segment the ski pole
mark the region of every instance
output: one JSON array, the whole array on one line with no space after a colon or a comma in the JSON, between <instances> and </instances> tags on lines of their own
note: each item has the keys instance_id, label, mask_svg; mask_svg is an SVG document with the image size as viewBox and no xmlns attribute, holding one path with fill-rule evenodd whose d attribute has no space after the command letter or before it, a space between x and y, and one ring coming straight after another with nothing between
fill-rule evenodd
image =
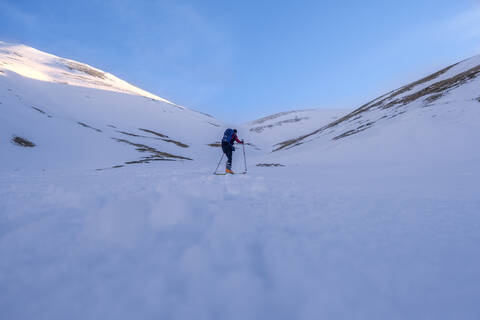
<instances>
[{"instance_id":1,"label":"ski pole","mask_svg":"<svg viewBox=\"0 0 480 320\"><path fill-rule=\"evenodd\" d=\"M218 164L213 174L217 174L216 173L221 162L223 158L224 155L223 152L219 162L218 163Z\"/></svg>"},{"instance_id":2,"label":"ski pole","mask_svg":"<svg viewBox=\"0 0 480 320\"><path fill-rule=\"evenodd\" d=\"M245 144L243 140L242 139L243 153L244 157L245 173L247 172L247 166L245 152Z\"/></svg>"}]
</instances>

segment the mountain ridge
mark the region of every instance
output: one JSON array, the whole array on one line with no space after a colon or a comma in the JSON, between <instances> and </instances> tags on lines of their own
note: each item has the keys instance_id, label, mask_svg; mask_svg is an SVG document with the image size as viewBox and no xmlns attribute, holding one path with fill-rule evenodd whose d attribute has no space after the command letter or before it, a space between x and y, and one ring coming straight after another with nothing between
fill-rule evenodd
<instances>
[{"instance_id":1,"label":"mountain ridge","mask_svg":"<svg viewBox=\"0 0 480 320\"><path fill-rule=\"evenodd\" d=\"M337 130L342 131L333 137L332 140L337 140L361 132L370 128L378 121L388 118L392 118L402 114L409 105L419 101L423 97L424 106L430 106L435 105L436 101L448 95L453 91L465 84L476 79L480 73L480 55L477 55L446 67L421 79L389 92L365 104L339 119L325 125L307 134L277 143L273 152L294 147L309 141L316 136L321 134L328 130L332 133L343 124L346 128ZM390 115L382 114L380 118L372 119L361 119L370 111L374 111L379 109L388 110L393 110ZM356 122L358 126L353 126L345 125L347 121L360 120ZM478 96L470 98L478 100Z\"/></svg>"},{"instance_id":2,"label":"mountain ridge","mask_svg":"<svg viewBox=\"0 0 480 320\"><path fill-rule=\"evenodd\" d=\"M21 44L13 44L0 41L0 69L8 70L29 78L45 81L60 83L77 86L89 87L138 95L168 103L177 107L184 108L168 100L146 91L127 82L117 77L112 74L81 62L70 59L64 58Z\"/></svg>"},{"instance_id":3,"label":"mountain ridge","mask_svg":"<svg viewBox=\"0 0 480 320\"><path fill-rule=\"evenodd\" d=\"M220 150L218 140L222 135L226 125L207 114L179 106L165 100L154 99L137 92L125 91L120 79L112 78L119 87L106 89L104 80L110 77L108 73L81 63L51 55L29 47L21 46L22 50L4 49L5 43L0 44L0 81L6 90L0 93L0 103L4 103L4 113L0 116L5 124L1 130L6 136L11 136L7 149L11 149L11 141L25 141L35 145L29 153L40 154L37 150L50 145L47 151L58 143L62 152L70 151L78 158L90 152L89 148L96 144L99 155L94 167L119 167L125 164L142 163L158 160L183 160L214 159ZM458 113L471 107L470 102L480 103L477 81L480 70L480 56L474 56L376 98L353 111L344 109L303 109L280 112L239 125L240 137L249 142L247 146L249 154L258 163L278 163L285 160L285 156L275 157L279 153L319 139L329 150L345 138L358 135L383 124L403 123L392 119L401 120L408 111L433 109L426 116L437 117L437 111ZM143 155L140 159L133 158L133 154L119 149L132 148ZM75 80L72 86L59 83L62 78ZM50 155L45 151L40 158L55 158L57 150ZM21 74L37 70L39 74L28 77ZM312 154L314 145L308 146L305 151ZM118 157L107 157L101 153L118 154ZM297 155L288 152L290 159L299 159ZM75 81L84 81L85 85L77 86ZM10 152L20 155L20 151L13 148ZM47 80L37 79L43 76L52 76ZM384 135L386 131L380 132L376 131L376 135ZM477 114L468 112L474 120ZM83 146L77 150L73 143ZM31 58L36 53L40 58ZM362 145L364 139L356 143ZM27 63L23 70L21 64ZM305 155L303 159L312 159ZM23 160L18 163L29 163ZM387 140L380 143L388 144Z\"/></svg>"}]
</instances>

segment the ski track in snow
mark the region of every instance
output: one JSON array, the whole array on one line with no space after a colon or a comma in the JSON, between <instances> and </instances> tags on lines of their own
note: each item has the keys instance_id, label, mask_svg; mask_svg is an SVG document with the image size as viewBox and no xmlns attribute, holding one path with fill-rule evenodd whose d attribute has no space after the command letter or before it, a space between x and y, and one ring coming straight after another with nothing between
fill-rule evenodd
<instances>
[{"instance_id":1,"label":"ski track in snow","mask_svg":"<svg viewBox=\"0 0 480 320\"><path fill-rule=\"evenodd\" d=\"M57 172L32 175L4 173L0 187L0 211L9 213L0 217L0 308L3 319L26 319L35 314L37 319L130 319L134 318L189 319L269 319L355 318L400 319L451 318L474 319L478 313L480 262L478 257L480 201L469 190L478 178L464 179L453 194L440 177L420 177L410 186L406 183L386 187L383 179L359 174L339 177L333 168L312 178L309 170L269 169L254 169L251 175L221 177L197 172L187 172L173 164L171 170L162 169L163 165L88 173ZM363 182L369 184L369 190L361 191Z\"/></svg>"}]
</instances>

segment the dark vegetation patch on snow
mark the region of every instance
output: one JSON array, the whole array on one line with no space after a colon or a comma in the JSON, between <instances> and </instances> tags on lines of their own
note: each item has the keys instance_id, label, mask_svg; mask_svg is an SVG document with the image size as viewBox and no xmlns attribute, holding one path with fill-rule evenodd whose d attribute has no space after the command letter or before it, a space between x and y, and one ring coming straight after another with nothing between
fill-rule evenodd
<instances>
[{"instance_id":1,"label":"dark vegetation patch on snow","mask_svg":"<svg viewBox=\"0 0 480 320\"><path fill-rule=\"evenodd\" d=\"M286 115L293 113L304 112L308 111L312 111L314 109L308 109L304 110L295 110L282 112L267 116L256 120L250 123L253 125L258 124L259 124L263 123L269 120L270 120Z\"/></svg>"},{"instance_id":2,"label":"dark vegetation patch on snow","mask_svg":"<svg viewBox=\"0 0 480 320\"><path fill-rule=\"evenodd\" d=\"M249 131L254 132L260 133L264 131L264 129L270 129L277 126L281 126L283 124L300 122L300 121L309 119L309 117L301 117L295 116L295 118L284 120L276 122L273 124L265 125L251 128Z\"/></svg>"},{"instance_id":3,"label":"dark vegetation patch on snow","mask_svg":"<svg viewBox=\"0 0 480 320\"><path fill-rule=\"evenodd\" d=\"M172 143L178 146L178 147L187 148L190 146L188 145L183 143L172 139L161 139L164 141L170 143Z\"/></svg>"},{"instance_id":4,"label":"dark vegetation patch on snow","mask_svg":"<svg viewBox=\"0 0 480 320\"><path fill-rule=\"evenodd\" d=\"M361 119L361 115L358 116L353 118L347 121L349 122L353 122L359 119Z\"/></svg>"},{"instance_id":5,"label":"dark vegetation patch on snow","mask_svg":"<svg viewBox=\"0 0 480 320\"><path fill-rule=\"evenodd\" d=\"M312 136L320 133L328 129L338 126L346 121L359 116L362 117L364 112L371 110L375 108L382 109L388 109L394 107L401 107L415 101L428 95L442 95L458 87L467 82L476 78L480 73L480 64L472 68L447 79L436 82L416 92L394 99L396 97L411 90L417 86L433 80L437 78L458 64L458 63L441 70L435 73L392 92L386 94L362 106L349 114L318 129L308 134L295 138L284 141L275 145L273 152L286 148L290 148L303 143L305 139ZM363 125L355 129L351 129L333 138L337 139L351 135L367 129ZM396 112L391 118L404 112ZM435 99L440 98L436 96ZM367 128L372 126L370 124Z\"/></svg>"},{"instance_id":6,"label":"dark vegetation patch on snow","mask_svg":"<svg viewBox=\"0 0 480 320\"><path fill-rule=\"evenodd\" d=\"M358 133L367 129L372 126L375 122L369 122L360 126L355 129L347 131L339 135L334 137L333 140L337 140L354 134Z\"/></svg>"},{"instance_id":7,"label":"dark vegetation patch on snow","mask_svg":"<svg viewBox=\"0 0 480 320\"><path fill-rule=\"evenodd\" d=\"M147 129L139 128L139 130L155 135L159 137L160 137L160 139L166 142L175 144L176 145L183 148L187 148L190 146L186 144L176 140L172 139L168 136L152 130Z\"/></svg>"},{"instance_id":8,"label":"dark vegetation patch on snow","mask_svg":"<svg viewBox=\"0 0 480 320\"><path fill-rule=\"evenodd\" d=\"M155 135L162 138L168 138L168 136L161 133L156 132L152 130L147 129L139 128L139 130Z\"/></svg>"},{"instance_id":9,"label":"dark vegetation patch on snow","mask_svg":"<svg viewBox=\"0 0 480 320\"><path fill-rule=\"evenodd\" d=\"M405 105L425 96L431 94L440 94L440 96L449 91L458 87L467 82L476 78L480 73L480 65L477 66L450 78L437 82L421 90L410 95L405 96L402 98L391 102L384 106L383 107L384 109L389 108L395 105L400 104Z\"/></svg>"},{"instance_id":10,"label":"dark vegetation patch on snow","mask_svg":"<svg viewBox=\"0 0 480 320\"><path fill-rule=\"evenodd\" d=\"M255 165L258 167L284 167L286 166L278 163L259 163Z\"/></svg>"},{"instance_id":11,"label":"dark vegetation patch on snow","mask_svg":"<svg viewBox=\"0 0 480 320\"><path fill-rule=\"evenodd\" d=\"M46 112L37 107L33 106L32 107L33 109L43 114L46 114Z\"/></svg>"},{"instance_id":12,"label":"dark vegetation patch on snow","mask_svg":"<svg viewBox=\"0 0 480 320\"><path fill-rule=\"evenodd\" d=\"M437 93L439 94L435 94L428 96L425 100L425 102L430 103L431 103L441 98L444 95L441 93Z\"/></svg>"},{"instance_id":13,"label":"dark vegetation patch on snow","mask_svg":"<svg viewBox=\"0 0 480 320\"><path fill-rule=\"evenodd\" d=\"M210 124L216 127L221 127L219 126L221 125L217 124L211 122L207 122Z\"/></svg>"},{"instance_id":14,"label":"dark vegetation patch on snow","mask_svg":"<svg viewBox=\"0 0 480 320\"><path fill-rule=\"evenodd\" d=\"M215 117L207 113L192 109L190 109L191 111L207 116L207 117L215 119Z\"/></svg>"},{"instance_id":15,"label":"dark vegetation patch on snow","mask_svg":"<svg viewBox=\"0 0 480 320\"><path fill-rule=\"evenodd\" d=\"M105 73L88 66L84 64L78 63L72 61L68 61L64 60L63 62L66 67L71 70L76 70L94 77L100 78L101 79L105 81L106 77Z\"/></svg>"},{"instance_id":16,"label":"dark vegetation patch on snow","mask_svg":"<svg viewBox=\"0 0 480 320\"><path fill-rule=\"evenodd\" d=\"M31 108L37 111L42 114L46 115L48 118L52 118L52 116L48 114L43 110L37 107L33 106Z\"/></svg>"},{"instance_id":17,"label":"dark vegetation patch on snow","mask_svg":"<svg viewBox=\"0 0 480 320\"><path fill-rule=\"evenodd\" d=\"M103 131L97 128L95 128L82 122L76 122L80 125L86 128L88 128L94 130L98 132L102 132Z\"/></svg>"},{"instance_id":18,"label":"dark vegetation patch on snow","mask_svg":"<svg viewBox=\"0 0 480 320\"><path fill-rule=\"evenodd\" d=\"M124 165L117 165L107 168L101 168L95 170L97 171L101 171L109 169L113 169L120 168L124 167Z\"/></svg>"},{"instance_id":19,"label":"dark vegetation patch on snow","mask_svg":"<svg viewBox=\"0 0 480 320\"><path fill-rule=\"evenodd\" d=\"M187 160L193 160L193 159L186 157L175 155L165 152L160 151L152 147L142 144L134 143L130 141L123 139L115 138L111 138L118 142L124 143L135 147L137 151L144 153L150 153L150 155L142 158L143 159L133 161L125 162L125 164L148 163L151 161L158 161L162 160L164 161Z\"/></svg>"},{"instance_id":20,"label":"dark vegetation patch on snow","mask_svg":"<svg viewBox=\"0 0 480 320\"><path fill-rule=\"evenodd\" d=\"M10 141L16 145L24 147L34 147L35 145L34 143L23 137L17 136L13 136L12 140Z\"/></svg>"},{"instance_id":21,"label":"dark vegetation patch on snow","mask_svg":"<svg viewBox=\"0 0 480 320\"><path fill-rule=\"evenodd\" d=\"M147 138L151 139L155 139L160 140L160 138L144 136L145 135L140 135L124 131L118 130L115 132L122 133L120 134L136 137Z\"/></svg>"},{"instance_id":22,"label":"dark vegetation patch on snow","mask_svg":"<svg viewBox=\"0 0 480 320\"><path fill-rule=\"evenodd\" d=\"M221 147L222 143L220 142L215 142L213 143L207 144L207 146L214 147Z\"/></svg>"}]
</instances>

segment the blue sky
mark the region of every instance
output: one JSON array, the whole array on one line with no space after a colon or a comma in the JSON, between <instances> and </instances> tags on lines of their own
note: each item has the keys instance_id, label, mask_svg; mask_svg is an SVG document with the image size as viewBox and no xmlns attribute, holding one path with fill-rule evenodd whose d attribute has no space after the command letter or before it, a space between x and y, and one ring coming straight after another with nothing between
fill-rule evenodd
<instances>
[{"instance_id":1,"label":"blue sky","mask_svg":"<svg viewBox=\"0 0 480 320\"><path fill-rule=\"evenodd\" d=\"M480 1L464 0L349 1L345 0L333 1L168 1L106 0L60 1L0 0L0 40L26 44L50 53L84 62L114 74L135 85L182 105L211 114L222 120L236 122L251 120L271 113L300 108L354 108L380 95L447 65L480 53Z\"/></svg>"}]
</instances>

